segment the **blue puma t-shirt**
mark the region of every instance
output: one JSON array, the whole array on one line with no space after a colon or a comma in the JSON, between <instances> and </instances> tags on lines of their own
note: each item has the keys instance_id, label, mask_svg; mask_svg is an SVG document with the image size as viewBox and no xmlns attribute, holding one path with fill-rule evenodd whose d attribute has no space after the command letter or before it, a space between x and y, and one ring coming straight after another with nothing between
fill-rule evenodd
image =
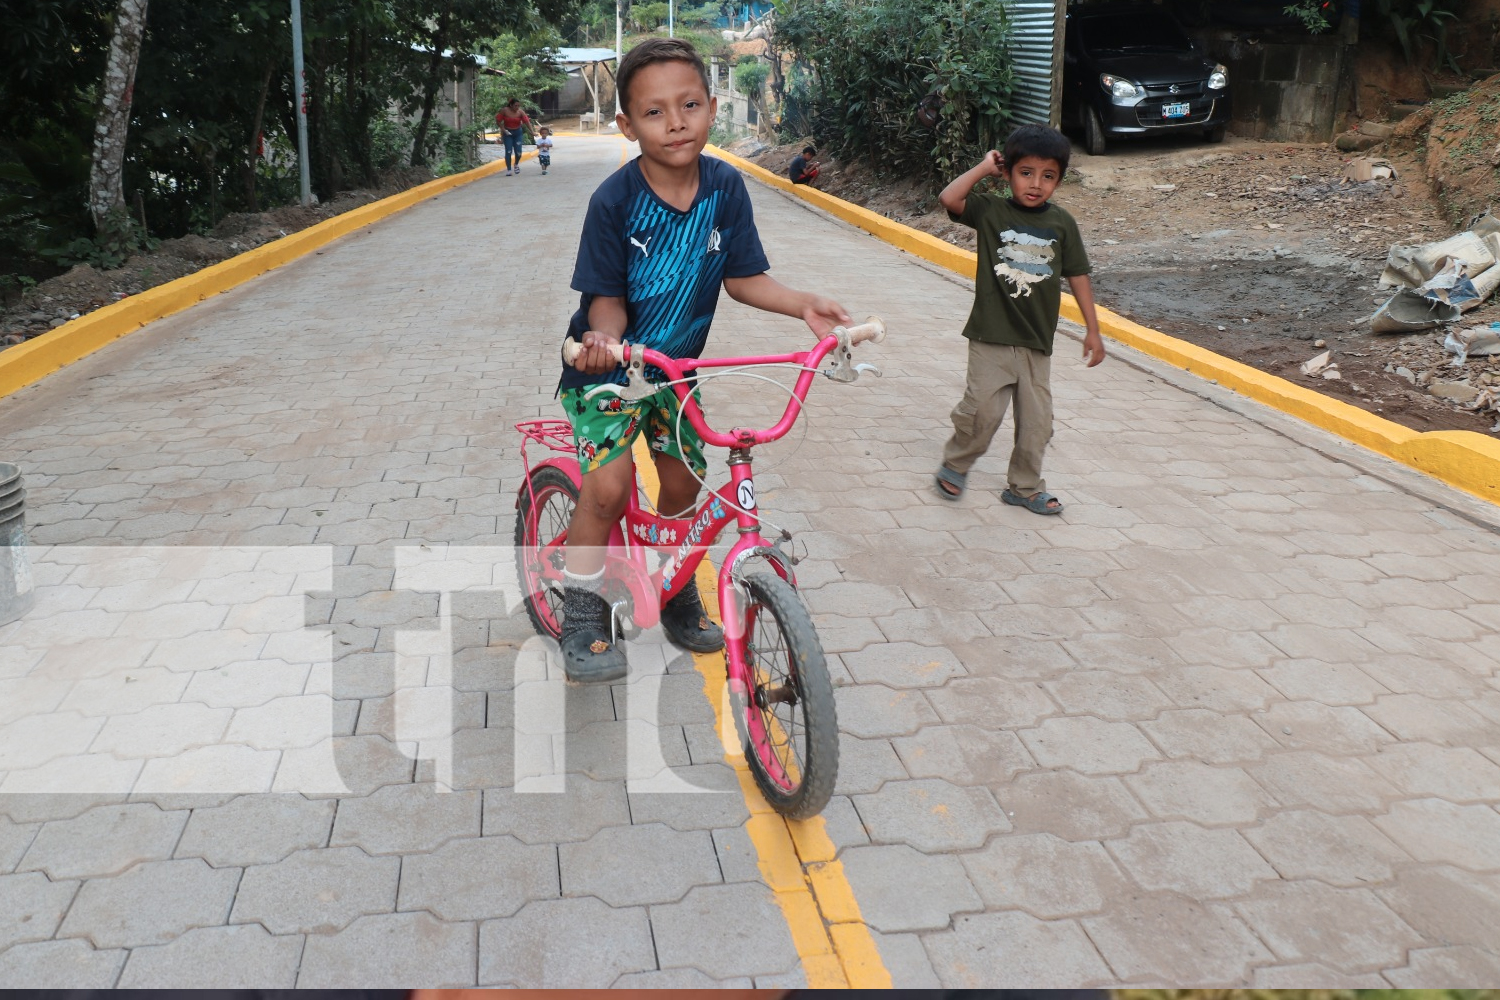
<instances>
[{"instance_id":1,"label":"blue puma t-shirt","mask_svg":"<svg viewBox=\"0 0 1500 1000\"><path fill-rule=\"evenodd\" d=\"M568 337L579 341L589 328L588 313L594 296L624 296L628 323L623 338L675 358L699 357L705 345L723 279L754 276L770 268L754 225L752 206L742 178L734 168L717 159L699 155L700 182L693 204L685 213L658 199L640 170L639 158L630 161L604 181L592 196L585 219L571 287L581 293L580 306L569 324ZM588 375L564 365L561 388L566 389L605 382L624 383L623 369L604 375Z\"/></svg>"}]
</instances>

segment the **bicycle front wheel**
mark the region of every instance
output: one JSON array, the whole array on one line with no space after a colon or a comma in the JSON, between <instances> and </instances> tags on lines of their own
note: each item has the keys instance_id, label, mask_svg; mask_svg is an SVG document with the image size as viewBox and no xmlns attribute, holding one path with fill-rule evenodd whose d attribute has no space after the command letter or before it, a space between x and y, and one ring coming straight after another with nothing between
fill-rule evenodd
<instances>
[{"instance_id":1,"label":"bicycle front wheel","mask_svg":"<svg viewBox=\"0 0 1500 1000\"><path fill-rule=\"evenodd\" d=\"M520 489L514 534L514 544L518 573L524 592L523 599L528 616L538 633L555 638L560 638L566 534L580 492L570 477L560 469L550 466L534 471Z\"/></svg>"},{"instance_id":2,"label":"bicycle front wheel","mask_svg":"<svg viewBox=\"0 0 1500 1000\"><path fill-rule=\"evenodd\" d=\"M736 717L750 769L764 797L779 812L791 818L805 818L819 813L831 796L836 778L839 752L836 708L825 656L810 617L792 585L772 572L747 574L741 581L748 596L742 615L744 626L743 648L749 691L737 698Z\"/></svg>"}]
</instances>

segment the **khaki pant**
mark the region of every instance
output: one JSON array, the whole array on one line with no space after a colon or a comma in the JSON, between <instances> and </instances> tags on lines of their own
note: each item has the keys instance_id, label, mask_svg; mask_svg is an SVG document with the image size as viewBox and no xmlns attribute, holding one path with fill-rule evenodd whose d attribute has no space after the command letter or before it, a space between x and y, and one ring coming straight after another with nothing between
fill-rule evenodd
<instances>
[{"instance_id":1,"label":"khaki pant","mask_svg":"<svg viewBox=\"0 0 1500 1000\"><path fill-rule=\"evenodd\" d=\"M1052 435L1052 395L1050 389L1050 357L1034 349L969 340L966 393L951 414L955 432L944 447L943 464L955 472L966 474L987 449L1014 399L1014 442L1008 467L1008 486L1013 493L1026 497L1046 488L1041 475L1042 458Z\"/></svg>"}]
</instances>

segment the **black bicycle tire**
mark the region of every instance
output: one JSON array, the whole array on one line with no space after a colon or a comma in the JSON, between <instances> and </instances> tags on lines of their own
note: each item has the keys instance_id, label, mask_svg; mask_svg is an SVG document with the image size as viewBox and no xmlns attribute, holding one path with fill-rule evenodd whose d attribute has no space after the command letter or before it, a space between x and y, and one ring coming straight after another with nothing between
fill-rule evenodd
<instances>
[{"instance_id":1,"label":"black bicycle tire","mask_svg":"<svg viewBox=\"0 0 1500 1000\"><path fill-rule=\"evenodd\" d=\"M837 775L839 752L839 735L835 700L825 655L810 616L792 585L773 572L764 571L747 574L741 580L753 603L770 612L787 643L788 656L795 668L804 729L807 735L807 758L802 764L803 779L794 791L787 793L772 781L750 743L741 703L734 708L750 770L764 798L780 813L792 819L803 819L820 813L832 795Z\"/></svg>"},{"instance_id":2,"label":"black bicycle tire","mask_svg":"<svg viewBox=\"0 0 1500 1000\"><path fill-rule=\"evenodd\" d=\"M532 511L537 495L545 496L550 489L559 489L571 499L575 509L579 498L579 488L566 473L552 465L533 471L520 488L513 539L518 579L524 589L528 591L525 562L538 543L537 539L528 537ZM561 633L548 627L533 603L542 595L524 592L523 601L528 617L538 634L556 639Z\"/></svg>"}]
</instances>

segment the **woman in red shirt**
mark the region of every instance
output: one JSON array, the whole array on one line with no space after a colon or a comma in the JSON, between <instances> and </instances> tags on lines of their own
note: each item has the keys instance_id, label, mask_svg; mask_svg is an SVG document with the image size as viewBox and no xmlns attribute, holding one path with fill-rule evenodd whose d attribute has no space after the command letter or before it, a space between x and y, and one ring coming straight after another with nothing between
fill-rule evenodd
<instances>
[{"instance_id":1,"label":"woman in red shirt","mask_svg":"<svg viewBox=\"0 0 1500 1000\"><path fill-rule=\"evenodd\" d=\"M506 174L519 173L521 158L523 127L531 124L531 120L522 108L519 99L513 98L495 116L501 131L506 165ZM512 168L512 152L514 152L514 172Z\"/></svg>"}]
</instances>

